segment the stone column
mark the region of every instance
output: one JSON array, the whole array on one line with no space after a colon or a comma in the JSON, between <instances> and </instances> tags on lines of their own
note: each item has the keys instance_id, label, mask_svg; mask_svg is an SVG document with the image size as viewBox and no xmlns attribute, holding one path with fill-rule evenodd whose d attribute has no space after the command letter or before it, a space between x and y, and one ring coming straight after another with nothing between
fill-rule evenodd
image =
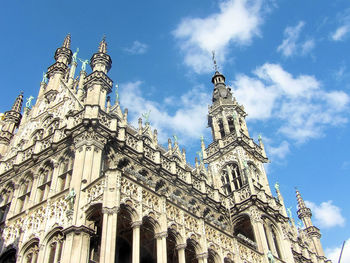
<instances>
[{"instance_id":1,"label":"stone column","mask_svg":"<svg viewBox=\"0 0 350 263\"><path fill-rule=\"evenodd\" d=\"M90 237L94 232L93 230L87 227L83 226L78 227L72 226L67 228L63 231L66 236L66 239L64 249L62 252L62 257L61 262L68 263L85 263L89 261L89 257Z\"/></svg>"},{"instance_id":2,"label":"stone column","mask_svg":"<svg viewBox=\"0 0 350 263\"><path fill-rule=\"evenodd\" d=\"M180 244L176 246L176 248L178 252L178 257L179 263L184 263L186 262L185 257L185 252L186 244Z\"/></svg>"},{"instance_id":3,"label":"stone column","mask_svg":"<svg viewBox=\"0 0 350 263\"><path fill-rule=\"evenodd\" d=\"M207 263L208 253L204 252L206 253L199 254L197 255L198 263Z\"/></svg>"},{"instance_id":4,"label":"stone column","mask_svg":"<svg viewBox=\"0 0 350 263\"><path fill-rule=\"evenodd\" d=\"M113 263L115 259L116 240L117 232L117 215L119 208L120 207L116 207L110 208L105 207L102 209L103 217L103 222L101 242L100 263Z\"/></svg>"},{"instance_id":5,"label":"stone column","mask_svg":"<svg viewBox=\"0 0 350 263\"><path fill-rule=\"evenodd\" d=\"M132 247L132 263L139 263L140 261L140 226L142 225L142 221L136 221L132 223L133 232Z\"/></svg>"},{"instance_id":6,"label":"stone column","mask_svg":"<svg viewBox=\"0 0 350 263\"><path fill-rule=\"evenodd\" d=\"M155 234L155 237L157 241L157 263L166 263L167 261L167 251L166 242L167 232L163 232Z\"/></svg>"}]
</instances>

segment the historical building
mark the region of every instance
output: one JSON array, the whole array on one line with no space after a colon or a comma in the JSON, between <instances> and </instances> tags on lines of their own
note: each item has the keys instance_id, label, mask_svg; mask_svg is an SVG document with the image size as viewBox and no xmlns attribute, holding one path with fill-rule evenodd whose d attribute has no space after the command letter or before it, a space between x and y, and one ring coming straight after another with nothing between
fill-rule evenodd
<instances>
[{"instance_id":1,"label":"historical building","mask_svg":"<svg viewBox=\"0 0 350 263\"><path fill-rule=\"evenodd\" d=\"M212 141L207 147L201 139L201 158L195 162L195 168L187 163L185 151L180 149L176 137L173 143L169 138L167 150L157 143L157 130L152 130L149 122L139 119L138 129L128 125L128 109L122 110L118 101L113 106L107 96L112 90L112 81L107 74L113 62L108 54L106 41L102 40L97 51L89 61L84 61L79 76L75 76L77 65L77 52L73 54L70 48L71 38L69 34L54 54L55 63L50 66L40 85L39 93L33 107L29 98L22 112L23 94L19 95L11 110L7 111L1 120L0 145L0 202L0 262L44 263L84 263L88 262L149 263L185 263L195 262L202 263L327 262L320 241L320 231L311 223L311 213L297 190L298 214L304 225L303 229L295 226L291 213L287 214L279 187L275 184L276 198L272 194L263 165L268 161L261 138L257 145L249 135L245 120L246 114L243 106L238 104L226 83L224 75L217 71L212 78L213 95L208 114L208 124L212 131ZM87 75L85 70L89 62L93 73Z\"/></svg>"}]
</instances>

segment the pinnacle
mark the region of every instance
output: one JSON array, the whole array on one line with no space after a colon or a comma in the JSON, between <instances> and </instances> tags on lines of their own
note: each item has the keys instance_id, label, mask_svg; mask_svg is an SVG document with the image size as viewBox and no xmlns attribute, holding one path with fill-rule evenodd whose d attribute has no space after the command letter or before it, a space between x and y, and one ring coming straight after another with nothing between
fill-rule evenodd
<instances>
[{"instance_id":1,"label":"pinnacle","mask_svg":"<svg viewBox=\"0 0 350 263\"><path fill-rule=\"evenodd\" d=\"M21 112L22 105L23 101L23 92L21 92L16 99L13 105L12 110L17 112Z\"/></svg>"},{"instance_id":2,"label":"pinnacle","mask_svg":"<svg viewBox=\"0 0 350 263\"><path fill-rule=\"evenodd\" d=\"M68 33L64 40L62 47L64 47L70 49L71 41L71 37L70 33Z\"/></svg>"},{"instance_id":3,"label":"pinnacle","mask_svg":"<svg viewBox=\"0 0 350 263\"><path fill-rule=\"evenodd\" d=\"M105 35L99 45L98 52L103 53L107 53L107 48L106 37Z\"/></svg>"}]
</instances>

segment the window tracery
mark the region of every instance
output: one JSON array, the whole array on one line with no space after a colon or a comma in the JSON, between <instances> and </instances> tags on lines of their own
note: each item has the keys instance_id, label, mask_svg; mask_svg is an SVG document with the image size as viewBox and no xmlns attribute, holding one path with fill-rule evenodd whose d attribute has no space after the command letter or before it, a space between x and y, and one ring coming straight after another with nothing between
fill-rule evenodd
<instances>
[{"instance_id":1,"label":"window tracery","mask_svg":"<svg viewBox=\"0 0 350 263\"><path fill-rule=\"evenodd\" d=\"M243 186L243 182L240 170L237 164L235 163L230 163L225 166L222 170L221 178L223 191L227 195L234 191L235 190L239 189Z\"/></svg>"},{"instance_id":2,"label":"window tracery","mask_svg":"<svg viewBox=\"0 0 350 263\"><path fill-rule=\"evenodd\" d=\"M23 211L28 203L30 198L31 191L33 183L33 178L32 174L27 174L24 180L23 179L20 185L18 201L17 206L17 211L18 213Z\"/></svg>"}]
</instances>

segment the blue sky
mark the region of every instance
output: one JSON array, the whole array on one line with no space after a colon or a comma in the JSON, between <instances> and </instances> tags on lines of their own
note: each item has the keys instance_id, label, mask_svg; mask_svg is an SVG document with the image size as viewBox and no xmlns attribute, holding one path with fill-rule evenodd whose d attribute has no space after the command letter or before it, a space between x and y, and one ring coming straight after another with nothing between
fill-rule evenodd
<instances>
[{"instance_id":1,"label":"blue sky","mask_svg":"<svg viewBox=\"0 0 350 263\"><path fill-rule=\"evenodd\" d=\"M162 0L134 1L13 1L3 2L0 11L0 33L3 39L0 43L1 111L5 111L10 107L21 89L26 96L37 95L43 71L54 62L53 55L67 33L72 34L72 49L80 48L79 57L88 60L95 51L103 35L107 35L108 51L114 61L109 76L120 85L121 104L129 109L130 120L135 121L144 112L151 110L150 120L152 125L158 129L160 139L163 143L174 134L178 135L181 146L186 148L188 161L193 163L195 153L199 148L199 137L204 134L207 145L211 140L210 130L206 128L206 114L212 91L211 77L213 73L210 52L215 49L219 66L238 101L244 105L248 113L248 126L251 136L257 141L258 134L262 134L271 163L266 166L271 185L278 180L287 206L296 211L294 187L297 186L314 211L313 221L323 232L322 242L329 256L335 259L342 241L350 238L349 222L350 212L348 189L350 185L349 129L350 81L350 6L348 0L308 0L280 1L262 0L251 1L237 0L208 0L174 1ZM344 258L350 262L350 250Z\"/></svg>"}]
</instances>

